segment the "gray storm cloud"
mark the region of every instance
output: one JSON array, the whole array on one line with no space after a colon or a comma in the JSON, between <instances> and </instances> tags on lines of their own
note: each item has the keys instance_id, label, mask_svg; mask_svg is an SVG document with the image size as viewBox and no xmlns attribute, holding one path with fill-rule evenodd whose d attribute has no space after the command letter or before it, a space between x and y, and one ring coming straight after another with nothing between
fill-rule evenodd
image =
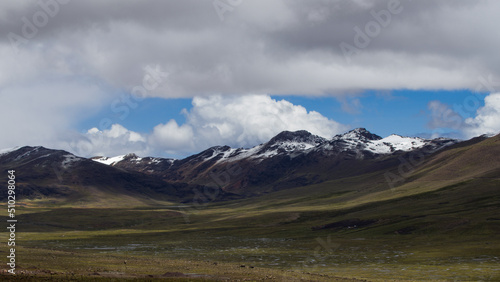
<instances>
[{"instance_id":1,"label":"gray storm cloud","mask_svg":"<svg viewBox=\"0 0 500 282\"><path fill-rule=\"evenodd\" d=\"M130 93L143 86L142 97L213 99L208 97L242 96L249 95L335 95L342 101L352 101L352 113L363 107L356 100L357 94L365 90L420 89L478 89L484 76L500 82L500 39L498 35L500 1L415 1L403 0L369 1L313 0L309 1L287 0L144 1L118 0L102 1L48 0L2 1L0 5L0 90L3 114L16 115L23 125L5 124L0 126L0 130L12 132L14 138L0 140L0 147L12 146L21 139L26 144L57 146L63 135L72 130L84 114L110 104L123 92ZM154 143L162 144L162 137L171 131L179 132L179 138L198 133L196 124L176 124L166 121L154 128L156 134L147 142L128 138L135 135L118 126L100 134L114 139L115 132L127 132L119 142L136 142L140 151ZM240 143L224 137L221 130L214 136L225 142L240 144L255 142L255 136L245 135ZM468 127L483 128L485 109L479 118L468 120ZM152 86L149 72L153 67L162 78ZM317 117L333 128L331 133L343 127L334 121ZM184 139L170 140L174 144L185 144ZM233 124L231 132L238 132L240 124ZM162 149L184 150L173 146ZM202 145L190 143L191 149ZM442 108L436 103L434 110Z\"/></svg>"},{"instance_id":2,"label":"gray storm cloud","mask_svg":"<svg viewBox=\"0 0 500 282\"><path fill-rule=\"evenodd\" d=\"M498 76L500 64L496 55L500 42L496 30L500 8L498 1L301 1L227 1L226 6L216 7L217 1L142 1L66 1L49 0L22 4L4 1L0 18L1 45L18 48L18 56L37 54L48 59L37 70L42 73L48 68L59 74L97 77L114 86L129 89L142 81L144 66L153 64L170 73L168 83L149 94L161 97L190 97L207 94L246 94L250 93L319 95L339 93L348 90L379 89L445 89L472 88L477 84L477 76L491 74ZM31 39L22 35L30 30L29 23L37 30ZM2 48L2 56L13 56L12 48ZM48 16L45 24L42 16L44 10ZM24 38L16 41L12 33ZM4 65L2 72L13 66Z\"/></svg>"}]
</instances>

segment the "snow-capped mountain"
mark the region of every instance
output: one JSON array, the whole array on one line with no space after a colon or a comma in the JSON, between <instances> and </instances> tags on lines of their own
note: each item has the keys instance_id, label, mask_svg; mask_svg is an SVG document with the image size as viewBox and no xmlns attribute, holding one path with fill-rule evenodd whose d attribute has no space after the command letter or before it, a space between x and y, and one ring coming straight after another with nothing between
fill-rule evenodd
<instances>
[{"instance_id":1,"label":"snow-capped mountain","mask_svg":"<svg viewBox=\"0 0 500 282\"><path fill-rule=\"evenodd\" d=\"M334 137L327 143L320 147L325 152L331 151L338 152L339 150L344 151L350 151L355 152L359 155L361 153L366 153L361 155L366 157L367 153L374 156L392 154L396 152L407 152L426 147L431 150L438 150L444 147L457 143L459 141L454 139L440 138L430 140L417 137L404 137L399 135L393 134L387 137L383 138L370 132L363 128L358 128Z\"/></svg>"},{"instance_id":2,"label":"snow-capped mountain","mask_svg":"<svg viewBox=\"0 0 500 282\"><path fill-rule=\"evenodd\" d=\"M118 189L123 192L145 195L163 195L167 198L187 199L209 187L218 187L221 200L233 197L244 197L323 182L385 172L398 167L401 163L401 158L409 159L412 153L417 152L420 159L427 159L428 155L460 142L452 139L440 138L430 140L421 138L393 135L383 138L361 127L328 139L316 136L306 131L282 132L266 142L251 148L232 148L228 146L214 146L194 155L179 160L163 158L142 157L132 154L113 157L82 158L61 150L53 150L40 147L25 147L2 151L0 155L0 167L4 169L19 169L19 176L26 184L18 186L29 195L78 195L87 189L77 188L78 184L95 189ZM488 137L479 137L473 140L463 142L469 144L483 140Z\"/></svg>"},{"instance_id":3,"label":"snow-capped mountain","mask_svg":"<svg viewBox=\"0 0 500 282\"><path fill-rule=\"evenodd\" d=\"M303 130L294 132L286 131L280 133L267 142L248 149L244 148L232 148L228 146L214 146L198 154L182 160L155 158L140 158L133 154L118 156L110 158L104 157L96 157L92 160L111 165L123 165L127 161L129 165L148 166L152 169L161 165L162 170L173 166L175 162L212 162L216 163L237 161L247 159L258 163L265 159L286 155L292 158L301 155L316 152L331 156L343 152L355 153L362 158L391 154L398 152L406 152L426 147L436 150L457 143L458 140L442 138L430 140L417 137L405 137L394 134L384 138L370 132L363 128L357 128L346 133L337 135L330 139L317 136Z\"/></svg>"},{"instance_id":4,"label":"snow-capped mountain","mask_svg":"<svg viewBox=\"0 0 500 282\"><path fill-rule=\"evenodd\" d=\"M426 148L426 153L433 152L459 142L456 140L443 138L431 140L414 137L405 137L397 135L393 135L383 138L362 128L358 128L329 139L317 136L303 130L294 132L286 131L280 133L267 142L251 148L232 148L228 146L215 146L196 154L181 160L154 158L141 158L133 154L111 158L97 157L92 160L124 169L159 176L166 181L172 182L195 183L203 183L210 182L214 177L214 173L227 171L230 166L241 168L240 173L231 177L230 182L219 185L232 192L248 186L261 185L273 183L286 175L293 178L299 171L317 166L319 170L339 165L346 161L353 160L375 160ZM337 168L337 173L342 170Z\"/></svg>"},{"instance_id":5,"label":"snow-capped mountain","mask_svg":"<svg viewBox=\"0 0 500 282\"><path fill-rule=\"evenodd\" d=\"M294 132L284 131L274 137L269 141L249 149L239 148L231 148L227 146L218 146L208 149L213 153L204 160L206 161L214 159L218 162L229 161L237 161L243 159L251 159L258 162L264 160L262 159L271 158L280 155L288 155L292 157L297 154L305 153L315 148L320 145L325 143L327 139L315 135L303 130Z\"/></svg>"}]
</instances>

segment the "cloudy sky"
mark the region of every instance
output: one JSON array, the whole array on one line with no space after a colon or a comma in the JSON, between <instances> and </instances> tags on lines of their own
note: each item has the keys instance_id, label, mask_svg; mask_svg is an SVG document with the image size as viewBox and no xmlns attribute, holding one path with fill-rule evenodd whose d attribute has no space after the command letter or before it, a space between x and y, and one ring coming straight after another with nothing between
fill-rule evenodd
<instances>
[{"instance_id":1,"label":"cloudy sky","mask_svg":"<svg viewBox=\"0 0 500 282\"><path fill-rule=\"evenodd\" d=\"M465 139L475 136L500 132L500 39L498 35L500 1L448 1L282 0L134 1L130 0L86 1L64 0L0 1L0 112L2 116L0 149L26 145L38 145L67 150L83 156L104 155L110 156L132 152L142 155L182 157L214 145L249 147L266 141L281 131L304 129L321 136L330 137L360 126L384 137L392 133L426 137L449 136Z\"/></svg>"}]
</instances>

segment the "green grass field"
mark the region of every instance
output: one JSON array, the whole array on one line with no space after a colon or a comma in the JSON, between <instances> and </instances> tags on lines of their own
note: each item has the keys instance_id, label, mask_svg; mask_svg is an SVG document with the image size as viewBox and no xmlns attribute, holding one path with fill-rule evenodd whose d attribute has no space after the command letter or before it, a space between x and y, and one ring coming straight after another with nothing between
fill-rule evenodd
<instances>
[{"instance_id":1,"label":"green grass field","mask_svg":"<svg viewBox=\"0 0 500 282\"><path fill-rule=\"evenodd\" d=\"M147 279L165 278L193 280L258 279L333 281L339 277L373 281L402 280L434 280L491 281L500 280L500 225L498 188L500 183L495 179L477 179L450 185L436 184L417 193L402 186L392 190L372 185L367 188L365 179L352 178L278 192L251 199L212 203L184 208L167 203L158 202L147 205L126 207L126 201L121 205L105 208L87 203L81 207L59 203L48 207L44 201L28 201L19 203L17 214L17 276L4 278L28 279L32 277L52 279ZM6 242L8 233L3 231L1 241ZM6 246L0 252L4 258L8 250ZM113 203L121 202L115 198Z\"/></svg>"}]
</instances>

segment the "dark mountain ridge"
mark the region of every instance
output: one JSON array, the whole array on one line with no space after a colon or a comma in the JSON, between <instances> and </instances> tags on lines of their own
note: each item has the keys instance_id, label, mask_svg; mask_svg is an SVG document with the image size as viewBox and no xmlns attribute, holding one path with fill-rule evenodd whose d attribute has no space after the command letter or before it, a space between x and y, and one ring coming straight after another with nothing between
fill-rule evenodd
<instances>
[{"instance_id":1,"label":"dark mountain ridge","mask_svg":"<svg viewBox=\"0 0 500 282\"><path fill-rule=\"evenodd\" d=\"M22 192L32 198L56 195L69 197L83 194L81 186L142 197L185 202L193 198L195 193L208 185L220 189L217 200L256 196L278 190L288 189L331 180L387 170L396 167L400 162L398 158L413 153L428 155L460 142L452 139L440 138L431 140L393 135L383 138L361 127L328 139L314 135L304 130L292 132L284 131L274 137L267 142L248 149L225 146L215 146L196 154L180 160L164 158L146 157L142 158L134 154L110 158L106 157L82 158L61 150L52 150L41 147L24 147L0 155L0 166L5 169L16 168L22 181L19 187Z\"/></svg>"},{"instance_id":2,"label":"dark mountain ridge","mask_svg":"<svg viewBox=\"0 0 500 282\"><path fill-rule=\"evenodd\" d=\"M419 151L429 154L459 142L453 139L441 138L431 140L393 135L383 138L363 128L357 128L346 133L337 135L330 139L317 136L303 130L294 132L286 131L280 133L267 142L248 149L242 148L232 148L228 146L215 146L199 153L181 160L162 159L158 158L157 169L152 168L149 160L138 158L118 161L112 165L125 169L144 172L152 175L156 175L168 182L182 182L201 185L214 182L217 174L224 174L228 180L219 185L225 191L247 196L257 195L277 190L291 188L324 181L334 178L356 175L382 169L389 163L385 159L394 159L393 163L397 163L397 155ZM237 168L238 174L228 174L228 168ZM159 165L167 161L168 165Z\"/></svg>"},{"instance_id":3,"label":"dark mountain ridge","mask_svg":"<svg viewBox=\"0 0 500 282\"><path fill-rule=\"evenodd\" d=\"M128 170L113 166L102 164L91 159L79 157L65 151L48 149L40 146L36 147L26 146L0 155L0 167L4 170L15 170L16 174L18 195L24 198L39 199L50 197L61 197L75 200L86 198L91 194L124 195L145 200L152 199L181 202L193 197L193 190L200 187L193 185L188 185L184 183L169 183L154 175L149 175L133 170ZM133 159L137 156L129 155L125 162ZM228 194L221 191L221 195Z\"/></svg>"}]
</instances>

